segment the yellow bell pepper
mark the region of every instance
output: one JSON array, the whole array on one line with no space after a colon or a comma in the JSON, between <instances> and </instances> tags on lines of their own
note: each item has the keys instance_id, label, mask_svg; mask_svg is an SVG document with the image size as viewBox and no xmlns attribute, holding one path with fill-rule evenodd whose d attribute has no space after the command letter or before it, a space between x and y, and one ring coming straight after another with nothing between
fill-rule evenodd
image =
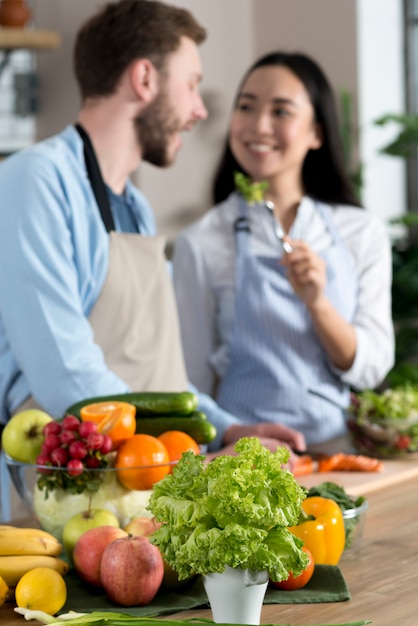
<instances>
[{"instance_id":1,"label":"yellow bell pepper","mask_svg":"<svg viewBox=\"0 0 418 626\"><path fill-rule=\"evenodd\" d=\"M342 512L338 504L333 500L317 496L312 496L305 499L302 503L302 509L305 514L314 518L303 521L296 526L290 527L288 530L301 539L302 539L307 549L312 553L313 559L316 564L324 564L337 565L343 552L345 543L345 530Z\"/></svg>"}]
</instances>

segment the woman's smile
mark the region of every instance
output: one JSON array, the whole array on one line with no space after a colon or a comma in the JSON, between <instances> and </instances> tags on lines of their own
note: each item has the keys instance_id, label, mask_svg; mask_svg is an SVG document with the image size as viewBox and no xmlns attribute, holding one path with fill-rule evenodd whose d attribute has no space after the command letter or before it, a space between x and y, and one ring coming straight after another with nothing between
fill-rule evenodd
<instances>
[{"instance_id":1,"label":"woman's smile","mask_svg":"<svg viewBox=\"0 0 418 626\"><path fill-rule=\"evenodd\" d=\"M238 97L231 121L230 134L230 147L236 159L250 176L255 180L263 178L277 184L286 172L287 186L290 178L291 184L299 189L302 169L307 152L320 146L314 115L313 107L303 83L287 68L267 66L256 69L246 80Z\"/></svg>"},{"instance_id":2,"label":"woman's smile","mask_svg":"<svg viewBox=\"0 0 418 626\"><path fill-rule=\"evenodd\" d=\"M268 153L273 151L277 148L275 148L269 145L260 143L250 143L250 141L247 145L249 149L250 150L257 153Z\"/></svg>"}]
</instances>

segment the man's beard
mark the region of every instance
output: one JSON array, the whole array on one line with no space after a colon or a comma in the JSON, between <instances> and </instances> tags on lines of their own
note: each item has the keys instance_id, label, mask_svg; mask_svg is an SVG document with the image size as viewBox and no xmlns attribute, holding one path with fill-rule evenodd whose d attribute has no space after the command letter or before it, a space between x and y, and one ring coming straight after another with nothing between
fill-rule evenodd
<instances>
[{"instance_id":1,"label":"man's beard","mask_svg":"<svg viewBox=\"0 0 418 626\"><path fill-rule=\"evenodd\" d=\"M168 146L170 138L181 129L181 125L169 105L167 96L165 91L160 91L153 103L150 104L141 115L135 118L134 123L138 140L142 153L142 159L147 162L159 167L165 167L170 166L173 160L168 153Z\"/></svg>"}]
</instances>

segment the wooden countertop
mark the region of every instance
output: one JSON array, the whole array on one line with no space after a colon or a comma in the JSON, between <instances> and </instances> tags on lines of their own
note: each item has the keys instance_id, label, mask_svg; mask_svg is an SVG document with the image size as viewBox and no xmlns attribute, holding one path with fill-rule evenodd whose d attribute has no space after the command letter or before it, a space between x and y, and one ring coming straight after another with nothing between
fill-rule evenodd
<instances>
[{"instance_id":1,"label":"wooden countertop","mask_svg":"<svg viewBox=\"0 0 418 626\"><path fill-rule=\"evenodd\" d=\"M372 492L389 486L398 484L412 478L418 478L418 456L414 455L414 458L409 458L401 460L385 460L383 464L383 470L380 472L364 472L336 471L324 473L315 472L305 476L298 477L298 482L308 488L315 486L323 482L331 481L341 485L350 495L364 495L369 496Z\"/></svg>"},{"instance_id":2,"label":"wooden countertop","mask_svg":"<svg viewBox=\"0 0 418 626\"><path fill-rule=\"evenodd\" d=\"M389 484L373 491L367 496L369 503L362 545L358 555L345 554L339 563L351 594L351 601L326 604L282 605L264 605L262 615L261 624L301 624L306 625L337 624L368 619L376 626L416 626L418 619L417 567L418 559L418 477L414 476L395 484ZM13 612L13 605L9 603L0 608L0 625L19 626L36 622L27 622ZM194 610L175 614L172 618L200 617L212 619L210 610Z\"/></svg>"}]
</instances>

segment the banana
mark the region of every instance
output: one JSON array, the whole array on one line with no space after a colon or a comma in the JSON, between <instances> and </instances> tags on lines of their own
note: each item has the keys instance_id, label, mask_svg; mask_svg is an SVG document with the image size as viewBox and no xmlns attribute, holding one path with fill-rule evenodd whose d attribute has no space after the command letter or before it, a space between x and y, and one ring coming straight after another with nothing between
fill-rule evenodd
<instances>
[{"instance_id":1,"label":"banana","mask_svg":"<svg viewBox=\"0 0 418 626\"><path fill-rule=\"evenodd\" d=\"M34 555L57 556L62 552L62 544L53 536L48 532L35 528L19 528L11 526L0 526L0 556L17 555Z\"/></svg>"},{"instance_id":2,"label":"banana","mask_svg":"<svg viewBox=\"0 0 418 626\"><path fill-rule=\"evenodd\" d=\"M5 603L8 598L9 592L9 588L8 586L1 576L0 577L0 606L1 606Z\"/></svg>"},{"instance_id":3,"label":"banana","mask_svg":"<svg viewBox=\"0 0 418 626\"><path fill-rule=\"evenodd\" d=\"M28 571L37 567L47 567L51 568L63 575L67 573L69 568L68 563L61 559L53 556L45 555L13 555L11 556L0 556L0 576L9 587L15 587L22 576Z\"/></svg>"}]
</instances>

